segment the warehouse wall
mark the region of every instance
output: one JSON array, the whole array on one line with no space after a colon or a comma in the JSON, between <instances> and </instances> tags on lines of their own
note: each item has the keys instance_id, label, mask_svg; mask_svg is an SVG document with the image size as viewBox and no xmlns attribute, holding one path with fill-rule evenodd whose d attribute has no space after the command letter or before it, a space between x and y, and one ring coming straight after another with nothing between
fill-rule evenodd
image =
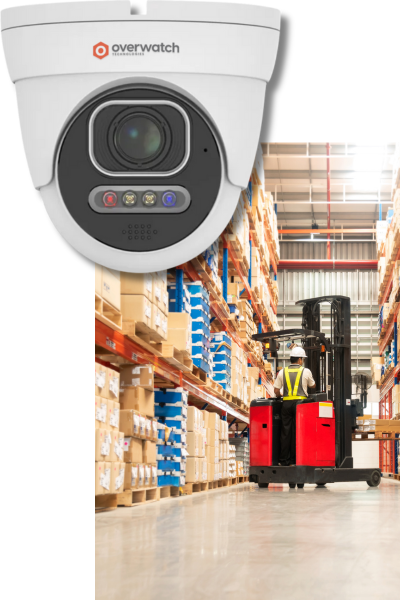
<instances>
[{"instance_id":1,"label":"warehouse wall","mask_svg":"<svg viewBox=\"0 0 400 600\"><path fill-rule=\"evenodd\" d=\"M320 271L300 272L286 271L278 271L278 281L280 292L280 299L278 307L278 322L281 329L286 329L300 326L301 320L300 316L302 308L294 304L300 299L316 297L327 295L342 295L351 297L352 373L359 371L370 373L370 358L376 355L378 332L378 306L377 302L378 286L378 275L376 271ZM329 304L324 304L321 308L322 317L321 319L322 331L329 335L330 321ZM287 360L290 354L285 346L279 353L280 360Z\"/></svg>"},{"instance_id":2,"label":"warehouse wall","mask_svg":"<svg viewBox=\"0 0 400 600\"><path fill-rule=\"evenodd\" d=\"M378 312L378 271L315 271L299 272L298 271L278 271L279 303L279 313L288 306L293 306L298 300L326 295L344 295L351 297L352 308L357 307L368 310L372 310L373 314ZM301 308L296 307L295 312L301 312Z\"/></svg>"},{"instance_id":3,"label":"warehouse wall","mask_svg":"<svg viewBox=\"0 0 400 600\"><path fill-rule=\"evenodd\" d=\"M288 260L317 259L322 260L327 259L327 246L326 242L302 242L280 241L280 256L282 260ZM376 242L371 240L371 242L336 242L331 239L331 258L343 260L372 260L376 259Z\"/></svg>"}]
</instances>

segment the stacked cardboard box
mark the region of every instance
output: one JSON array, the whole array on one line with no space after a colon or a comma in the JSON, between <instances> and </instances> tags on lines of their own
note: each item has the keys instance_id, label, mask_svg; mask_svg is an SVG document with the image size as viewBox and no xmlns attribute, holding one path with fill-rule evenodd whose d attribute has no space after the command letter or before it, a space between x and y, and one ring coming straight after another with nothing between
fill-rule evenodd
<instances>
[{"instance_id":1,"label":"stacked cardboard box","mask_svg":"<svg viewBox=\"0 0 400 600\"><path fill-rule=\"evenodd\" d=\"M210 328L210 306L209 293L201 282L188 283L188 289L190 298L192 325L192 359L194 364L203 371L209 374L211 372L212 362L210 351L210 341L211 337Z\"/></svg>"},{"instance_id":2,"label":"stacked cardboard box","mask_svg":"<svg viewBox=\"0 0 400 600\"><path fill-rule=\"evenodd\" d=\"M168 333L168 303L167 280L167 271L143 274L125 273L121 273L121 310L124 323L136 321L139 332L146 334L156 334L158 340L166 340Z\"/></svg>"},{"instance_id":3,"label":"stacked cardboard box","mask_svg":"<svg viewBox=\"0 0 400 600\"><path fill-rule=\"evenodd\" d=\"M236 473L236 446L228 441L229 445L229 450L228 471L228 477L230 478L234 478L237 476Z\"/></svg>"},{"instance_id":4,"label":"stacked cardboard box","mask_svg":"<svg viewBox=\"0 0 400 600\"><path fill-rule=\"evenodd\" d=\"M397 415L400 415L400 385L396 384L392 389L392 418L396 418Z\"/></svg>"},{"instance_id":5,"label":"stacked cardboard box","mask_svg":"<svg viewBox=\"0 0 400 600\"><path fill-rule=\"evenodd\" d=\"M248 476L249 472L249 444L247 438L239 438L229 438L229 443L236 446L236 462L242 463L240 467L243 471L242 475Z\"/></svg>"},{"instance_id":6,"label":"stacked cardboard box","mask_svg":"<svg viewBox=\"0 0 400 600\"><path fill-rule=\"evenodd\" d=\"M376 356L378 357L372 357L370 362L371 366L372 383L379 383L382 376L382 369L384 362L384 357Z\"/></svg>"},{"instance_id":7,"label":"stacked cardboard box","mask_svg":"<svg viewBox=\"0 0 400 600\"><path fill-rule=\"evenodd\" d=\"M190 357L192 354L192 322L191 315L187 312L170 312L168 319L168 334L167 343L172 344L175 348L181 352L186 352Z\"/></svg>"},{"instance_id":8,"label":"stacked cardboard box","mask_svg":"<svg viewBox=\"0 0 400 600\"><path fill-rule=\"evenodd\" d=\"M226 391L231 392L232 368L232 339L225 333L211 333L211 346L210 346L213 362L213 374L212 379L221 385Z\"/></svg>"},{"instance_id":9,"label":"stacked cardboard box","mask_svg":"<svg viewBox=\"0 0 400 600\"><path fill-rule=\"evenodd\" d=\"M209 412L205 413L206 443L206 452L208 476L208 480L212 481L220 479L220 425L221 420L218 413Z\"/></svg>"},{"instance_id":10,"label":"stacked cardboard box","mask_svg":"<svg viewBox=\"0 0 400 600\"><path fill-rule=\"evenodd\" d=\"M121 308L121 288L120 273L116 271L95 264L95 292L111 305L119 311Z\"/></svg>"},{"instance_id":11,"label":"stacked cardboard box","mask_svg":"<svg viewBox=\"0 0 400 600\"><path fill-rule=\"evenodd\" d=\"M400 421L392 419L367 419L357 419L357 428L362 431L369 432L389 432L400 433Z\"/></svg>"},{"instance_id":12,"label":"stacked cardboard box","mask_svg":"<svg viewBox=\"0 0 400 600\"><path fill-rule=\"evenodd\" d=\"M195 483L201 481L207 481L208 473L206 455L206 449L205 438L203 434L203 430L204 418L202 412L197 408L193 406L188 406L187 431L187 450L186 483Z\"/></svg>"},{"instance_id":13,"label":"stacked cardboard box","mask_svg":"<svg viewBox=\"0 0 400 600\"><path fill-rule=\"evenodd\" d=\"M159 432L162 431L163 435L159 436L157 451L158 485L163 486L170 485L178 487L185 484L187 468L187 452L188 436L187 432L188 416L188 409L190 414L190 408L188 408L188 393L180 387L175 389L157 389L155 393L155 414L158 420Z\"/></svg>"},{"instance_id":14,"label":"stacked cardboard box","mask_svg":"<svg viewBox=\"0 0 400 600\"><path fill-rule=\"evenodd\" d=\"M125 467L123 449L124 434L120 430L119 378L119 373L96 362L95 367L95 495L122 492L124 485L124 477Z\"/></svg>"},{"instance_id":15,"label":"stacked cardboard box","mask_svg":"<svg viewBox=\"0 0 400 600\"><path fill-rule=\"evenodd\" d=\"M177 313L177 304L176 285L171 283L168 284L169 302L169 313ZM190 295L187 285L183 284L183 296L182 300L183 308L183 312L187 312L190 316L191 312Z\"/></svg>"},{"instance_id":16,"label":"stacked cardboard box","mask_svg":"<svg viewBox=\"0 0 400 600\"><path fill-rule=\"evenodd\" d=\"M210 266L212 279L216 285L217 289L219 289L222 293L222 281L219 275L219 240L216 240L212 245L203 252L203 256L206 262Z\"/></svg>"},{"instance_id":17,"label":"stacked cardboard box","mask_svg":"<svg viewBox=\"0 0 400 600\"><path fill-rule=\"evenodd\" d=\"M247 358L243 350L239 345L232 341L232 348L231 371L231 392L234 397L242 401L244 400L244 390L243 367L243 363L247 363Z\"/></svg>"},{"instance_id":18,"label":"stacked cardboard box","mask_svg":"<svg viewBox=\"0 0 400 600\"><path fill-rule=\"evenodd\" d=\"M124 434L124 458L126 465L124 487L127 490L157 485L156 452L157 430L157 423L154 417L154 374L152 365L138 366L129 365L121 367L120 380L120 400L121 404L120 421L120 427Z\"/></svg>"},{"instance_id":19,"label":"stacked cardboard box","mask_svg":"<svg viewBox=\"0 0 400 600\"><path fill-rule=\"evenodd\" d=\"M229 439L228 430L228 422L222 419L221 419L219 423L219 436L220 440L219 444L220 468L220 478L225 479L229 477L229 444L228 437Z\"/></svg>"}]
</instances>

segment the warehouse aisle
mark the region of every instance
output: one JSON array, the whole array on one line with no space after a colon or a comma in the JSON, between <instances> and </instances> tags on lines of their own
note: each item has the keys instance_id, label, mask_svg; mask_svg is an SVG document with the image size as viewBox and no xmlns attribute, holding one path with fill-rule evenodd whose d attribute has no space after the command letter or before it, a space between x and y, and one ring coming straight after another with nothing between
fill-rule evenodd
<instances>
[{"instance_id":1,"label":"warehouse aisle","mask_svg":"<svg viewBox=\"0 0 400 600\"><path fill-rule=\"evenodd\" d=\"M378 489L367 488L366 484L358 483L329 485L325 490L307 486L302 490L289 490L288 486L275 486L265 491L253 485L239 486L177 499L170 499L140 507L121 509L96 515L96 600L123 598L192 600L218 598L249 600L262 598L299 600L304 598L318 600L336 598L356 600L378 599L387 594L397 598L400 582L398 543L400 536L400 484L386 479Z\"/></svg>"}]
</instances>

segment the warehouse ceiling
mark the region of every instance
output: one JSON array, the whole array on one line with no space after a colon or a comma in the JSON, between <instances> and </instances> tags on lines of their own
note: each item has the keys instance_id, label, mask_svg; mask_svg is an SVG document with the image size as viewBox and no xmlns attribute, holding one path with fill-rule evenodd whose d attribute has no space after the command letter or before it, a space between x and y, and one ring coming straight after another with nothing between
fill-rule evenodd
<instances>
[{"instance_id":1,"label":"warehouse ceiling","mask_svg":"<svg viewBox=\"0 0 400 600\"><path fill-rule=\"evenodd\" d=\"M330 216L331 228L373 228L379 217L379 202L382 208L382 218L385 218L391 199L393 158L395 150L395 143L381 145L346 143L329 143L330 165L330 181L331 195ZM265 190L272 192L277 203L279 229L311 228L314 223L320 228L327 228L327 169L328 151L326 143L286 143L282 144L262 144L265 175ZM374 240L374 233L352 233L343 236L344 241ZM285 240L311 240L311 234L284 235Z\"/></svg>"}]
</instances>

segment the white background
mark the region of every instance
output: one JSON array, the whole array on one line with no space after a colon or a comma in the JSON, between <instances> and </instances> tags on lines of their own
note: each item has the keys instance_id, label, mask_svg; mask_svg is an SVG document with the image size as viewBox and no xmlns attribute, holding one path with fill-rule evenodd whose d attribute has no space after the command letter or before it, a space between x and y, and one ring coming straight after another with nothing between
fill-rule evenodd
<instances>
[{"instance_id":1,"label":"white background","mask_svg":"<svg viewBox=\"0 0 400 600\"><path fill-rule=\"evenodd\" d=\"M2 570L0 593L6 600L39 595L43 599L93 598L94 555L92 437L94 320L93 313L94 267L69 247L59 236L49 221L38 193L33 189L23 151L14 90L8 76L4 59L0 52L1 108L0 112L1 268L0 306L1 310L1 480ZM282 42L276 70L269 87L262 141L347 141L366 142L399 139L399 32L400 8L399 0L373 1L272 0L264 4L280 8L283 14ZM19 4L13 0L1 1L2 7Z\"/></svg>"}]
</instances>

